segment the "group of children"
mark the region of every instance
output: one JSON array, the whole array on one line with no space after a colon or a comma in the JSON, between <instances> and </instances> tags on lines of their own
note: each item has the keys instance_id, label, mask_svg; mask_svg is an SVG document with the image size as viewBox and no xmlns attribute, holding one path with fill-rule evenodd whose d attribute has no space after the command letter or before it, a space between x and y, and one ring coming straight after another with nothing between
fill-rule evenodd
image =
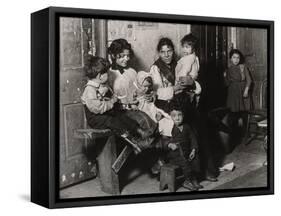
<instances>
[{"instance_id":1,"label":"group of children","mask_svg":"<svg viewBox=\"0 0 281 216\"><path fill-rule=\"evenodd\" d=\"M133 85L127 83L131 87L130 91L123 95L114 91L114 87L110 82L108 73L114 74L117 69L118 73L123 74L124 70L128 70L127 62L130 58L130 48L121 49L114 57L114 61L111 66L108 61L103 58L89 55L85 65L85 71L88 81L84 90L81 100L84 105L87 121L90 127L101 129L110 128L117 136L124 137L137 146L144 140L147 142L152 143L146 140L147 138L157 134L165 138L164 147L167 151L166 157L168 161L181 167L185 178L183 185L186 188L193 191L202 188L197 179L197 174L199 170L198 143L192 128L184 121L184 113L180 105L176 103L171 103L169 114L157 107L154 103L156 99L153 90L153 81L149 73L143 71L130 73L129 78L133 80ZM181 41L183 56L178 62L175 71L175 82L184 86L189 85L191 81L193 87L184 92L197 107L201 91L201 86L197 81L199 69L199 59L196 55L195 50L195 46L198 39L191 34L187 34ZM135 121L128 113L137 110L145 114L157 125L158 131L148 132L140 126L139 122ZM113 42L122 45L124 39L120 39ZM131 95L130 103L125 103L127 95ZM143 147L137 148L136 154L141 151ZM245 92L243 96L247 96ZM145 145L150 147L153 145Z\"/></svg>"}]
</instances>

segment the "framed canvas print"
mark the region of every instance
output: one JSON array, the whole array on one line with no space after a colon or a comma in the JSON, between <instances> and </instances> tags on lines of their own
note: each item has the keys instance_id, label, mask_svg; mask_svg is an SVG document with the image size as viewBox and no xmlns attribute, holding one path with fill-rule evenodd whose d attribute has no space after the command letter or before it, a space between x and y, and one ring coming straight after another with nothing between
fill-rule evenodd
<instances>
[{"instance_id":1,"label":"framed canvas print","mask_svg":"<svg viewBox=\"0 0 281 216\"><path fill-rule=\"evenodd\" d=\"M180 200L274 194L273 134L274 111L273 106L274 48L274 21L219 18L98 10L51 7L31 14L31 84L32 107L31 180L31 201L49 208Z\"/></svg>"}]
</instances>

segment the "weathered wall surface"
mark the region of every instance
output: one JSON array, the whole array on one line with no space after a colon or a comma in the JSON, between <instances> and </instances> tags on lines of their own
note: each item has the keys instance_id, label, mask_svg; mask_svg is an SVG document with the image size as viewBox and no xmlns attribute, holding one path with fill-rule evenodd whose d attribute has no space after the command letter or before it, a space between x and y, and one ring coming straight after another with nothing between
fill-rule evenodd
<instances>
[{"instance_id":1,"label":"weathered wall surface","mask_svg":"<svg viewBox=\"0 0 281 216\"><path fill-rule=\"evenodd\" d=\"M135 57L133 60L133 65L132 66L138 70L143 70L148 71L150 67L157 58L157 53L156 49L159 39L163 37L167 37L171 39L174 43L177 54L180 54L180 39L186 34L190 33L190 25L180 24L156 23L148 22L118 21L112 20L108 20L108 43L110 44L112 40L120 38L124 38L128 40L129 43L131 43L134 51Z\"/></svg>"}]
</instances>

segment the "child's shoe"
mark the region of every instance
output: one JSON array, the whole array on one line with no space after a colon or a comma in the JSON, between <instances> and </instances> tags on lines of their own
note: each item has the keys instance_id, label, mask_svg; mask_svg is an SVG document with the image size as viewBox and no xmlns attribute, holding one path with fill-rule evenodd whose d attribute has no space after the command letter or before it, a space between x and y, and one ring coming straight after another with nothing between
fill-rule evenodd
<instances>
[{"instance_id":1,"label":"child's shoe","mask_svg":"<svg viewBox=\"0 0 281 216\"><path fill-rule=\"evenodd\" d=\"M204 187L195 179L191 181L193 182L192 183L196 188L201 189Z\"/></svg>"},{"instance_id":2,"label":"child's shoe","mask_svg":"<svg viewBox=\"0 0 281 216\"><path fill-rule=\"evenodd\" d=\"M198 189L198 188L194 186L192 182L188 179L186 179L183 183L183 185L182 186L187 189L191 191L197 191Z\"/></svg>"},{"instance_id":3,"label":"child's shoe","mask_svg":"<svg viewBox=\"0 0 281 216\"><path fill-rule=\"evenodd\" d=\"M216 182L219 180L217 178L212 175L208 174L207 174L205 178L205 180L212 182Z\"/></svg>"},{"instance_id":4,"label":"child's shoe","mask_svg":"<svg viewBox=\"0 0 281 216\"><path fill-rule=\"evenodd\" d=\"M160 159L158 159L156 163L152 166L151 171L153 175L158 175L160 172L161 167L164 165L164 161Z\"/></svg>"},{"instance_id":5,"label":"child's shoe","mask_svg":"<svg viewBox=\"0 0 281 216\"><path fill-rule=\"evenodd\" d=\"M136 154L140 153L142 151L138 146L138 139L137 141L134 137L130 136L131 135L127 132L126 132L122 134L121 133L121 137L126 141L132 146L135 153Z\"/></svg>"}]
</instances>

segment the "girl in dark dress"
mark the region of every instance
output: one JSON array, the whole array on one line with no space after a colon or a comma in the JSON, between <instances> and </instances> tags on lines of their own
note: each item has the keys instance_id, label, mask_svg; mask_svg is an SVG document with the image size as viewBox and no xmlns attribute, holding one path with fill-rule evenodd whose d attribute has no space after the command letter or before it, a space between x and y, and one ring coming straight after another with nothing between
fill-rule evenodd
<instances>
[{"instance_id":1,"label":"girl in dark dress","mask_svg":"<svg viewBox=\"0 0 281 216\"><path fill-rule=\"evenodd\" d=\"M225 83L228 88L227 93L227 107L231 110L229 117L229 123L232 128L236 128L238 126L238 122L239 118L243 118L243 125L245 125L245 111L249 111L251 107L251 99L249 96L249 91L252 81L248 68L243 64L244 58L242 53L237 49L233 49L230 53L231 64L224 74Z\"/></svg>"}]
</instances>

